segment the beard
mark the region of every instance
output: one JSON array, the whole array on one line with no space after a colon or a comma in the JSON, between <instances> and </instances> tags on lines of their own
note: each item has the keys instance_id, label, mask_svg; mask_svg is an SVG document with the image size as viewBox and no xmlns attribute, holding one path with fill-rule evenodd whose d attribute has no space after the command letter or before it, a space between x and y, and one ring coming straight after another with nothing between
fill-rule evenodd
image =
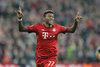
<instances>
[{"instance_id":1,"label":"beard","mask_svg":"<svg viewBox=\"0 0 100 67\"><path fill-rule=\"evenodd\" d=\"M48 20L47 19L46 24L51 25L54 23L54 20Z\"/></svg>"},{"instance_id":2,"label":"beard","mask_svg":"<svg viewBox=\"0 0 100 67\"><path fill-rule=\"evenodd\" d=\"M52 20L48 21L49 24L51 25L55 22Z\"/></svg>"}]
</instances>

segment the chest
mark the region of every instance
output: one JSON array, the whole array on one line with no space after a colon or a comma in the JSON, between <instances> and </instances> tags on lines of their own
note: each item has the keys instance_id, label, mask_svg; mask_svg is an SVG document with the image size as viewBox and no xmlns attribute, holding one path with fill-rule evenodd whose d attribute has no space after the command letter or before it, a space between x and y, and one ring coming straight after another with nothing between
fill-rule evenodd
<instances>
[{"instance_id":1,"label":"chest","mask_svg":"<svg viewBox=\"0 0 100 67\"><path fill-rule=\"evenodd\" d=\"M58 29L54 27L55 28L49 28L51 29L45 28L39 28L38 33L38 35L37 35L40 39L44 39L48 40L52 39L56 39L58 34Z\"/></svg>"}]
</instances>

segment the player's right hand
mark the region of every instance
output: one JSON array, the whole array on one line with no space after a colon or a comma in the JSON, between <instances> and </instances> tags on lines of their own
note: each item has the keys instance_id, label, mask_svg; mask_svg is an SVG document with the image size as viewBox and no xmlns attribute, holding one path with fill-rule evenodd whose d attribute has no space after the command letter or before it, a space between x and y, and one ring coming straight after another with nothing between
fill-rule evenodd
<instances>
[{"instance_id":1,"label":"player's right hand","mask_svg":"<svg viewBox=\"0 0 100 67\"><path fill-rule=\"evenodd\" d=\"M18 18L22 18L23 16L23 14L21 8L19 6L19 10L15 11L17 15Z\"/></svg>"}]
</instances>

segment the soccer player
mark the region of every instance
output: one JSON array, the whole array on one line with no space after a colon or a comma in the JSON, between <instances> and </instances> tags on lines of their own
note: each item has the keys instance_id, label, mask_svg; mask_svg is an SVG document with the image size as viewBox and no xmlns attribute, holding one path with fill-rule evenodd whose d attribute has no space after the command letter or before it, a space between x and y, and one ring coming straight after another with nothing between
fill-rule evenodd
<instances>
[{"instance_id":1,"label":"soccer player","mask_svg":"<svg viewBox=\"0 0 100 67\"><path fill-rule=\"evenodd\" d=\"M57 24L54 24L54 12L51 10L46 10L43 15L44 19L44 24L39 23L31 26L25 26L22 24L22 20L23 14L21 10L21 8L18 8L20 9L16 11L18 19L18 23L19 31L22 32L29 32L33 33L32 32L36 33L37 40L36 55L35 61L36 63L36 67L55 67L57 55L57 37L59 33L74 33L77 27L79 22L82 17L78 15L80 14L78 12L75 19L75 22L73 26L71 27L64 27Z\"/></svg>"}]
</instances>

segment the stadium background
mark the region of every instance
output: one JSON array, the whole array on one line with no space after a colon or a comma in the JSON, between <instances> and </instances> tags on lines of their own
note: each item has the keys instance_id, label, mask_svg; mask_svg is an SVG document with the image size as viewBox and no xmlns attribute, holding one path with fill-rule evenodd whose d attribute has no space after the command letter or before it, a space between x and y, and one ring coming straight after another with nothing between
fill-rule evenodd
<instances>
[{"instance_id":1,"label":"stadium background","mask_svg":"<svg viewBox=\"0 0 100 67\"><path fill-rule=\"evenodd\" d=\"M19 32L18 30L18 26L17 17L15 11L16 10L20 7L19 6L21 7L24 15L23 20L24 25L26 26L34 24L41 22L43 22L42 17L43 11L47 9L53 9L55 12L55 23L59 24L63 26L70 26L74 23L74 19L77 12L78 10L83 17L84 17L79 24L79 25L75 33L73 34L69 34L67 33L63 35L64 34L60 34L58 38L58 53L57 64L61 63L61 65L65 65L63 63L67 64L70 63L87 63L89 64L96 63L94 64L99 63L96 59L95 55L95 51L98 46L100 46L100 0L0 0L0 66L3 65L5 65L5 63L9 65L11 63L17 64L22 67L35 67L35 60L34 62L36 43L36 38L35 34L31 33L31 34ZM59 65L56 67L64 67ZM89 67L92 65L87 65L87 67ZM99 67L100 65L96 65ZM76 66L71 66L74 67ZM81 67L83 66L78 66ZM66 65L65 67L67 67ZM78 67L77 65L76 67ZM96 67L95 65L94 67Z\"/></svg>"}]
</instances>

